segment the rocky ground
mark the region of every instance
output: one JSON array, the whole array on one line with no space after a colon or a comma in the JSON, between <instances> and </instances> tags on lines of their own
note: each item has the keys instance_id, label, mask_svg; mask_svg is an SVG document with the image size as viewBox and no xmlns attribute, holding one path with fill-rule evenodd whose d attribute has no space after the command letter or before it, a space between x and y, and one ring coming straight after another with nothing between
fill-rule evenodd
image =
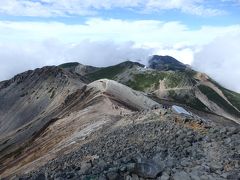
<instances>
[{"instance_id":1,"label":"rocky ground","mask_svg":"<svg viewBox=\"0 0 240 180\"><path fill-rule=\"evenodd\" d=\"M14 179L59 179L82 179L91 180L89 179L114 180L122 179L131 180L151 179L166 180L187 180L236 179L240 179L240 129L239 125L223 126L207 120L207 121L196 117L192 118L175 115L171 112L163 112L159 109L142 112L135 112L131 114L121 116L105 126L100 130L89 135L86 139L86 143L81 146L78 150L66 155L63 154L45 165L38 170Z\"/></svg>"}]
</instances>

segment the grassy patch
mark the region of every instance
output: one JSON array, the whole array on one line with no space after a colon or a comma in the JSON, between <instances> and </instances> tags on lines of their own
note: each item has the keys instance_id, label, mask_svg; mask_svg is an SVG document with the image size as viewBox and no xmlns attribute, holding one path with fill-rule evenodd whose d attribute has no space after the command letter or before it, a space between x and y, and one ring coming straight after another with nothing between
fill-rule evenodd
<instances>
[{"instance_id":1,"label":"grassy patch","mask_svg":"<svg viewBox=\"0 0 240 180\"><path fill-rule=\"evenodd\" d=\"M186 100L186 104L189 106L194 108L195 109L202 111L208 111L208 109L199 99L195 98L191 99L189 100L191 101Z\"/></svg>"},{"instance_id":2,"label":"grassy patch","mask_svg":"<svg viewBox=\"0 0 240 180\"><path fill-rule=\"evenodd\" d=\"M197 110L204 111L208 111L208 108L198 99L194 97L187 94L183 95L185 96L180 96L175 93L176 92L172 90L170 91L169 92L169 96L175 101L181 104L186 104L188 106L193 108ZM174 92L171 92L172 91Z\"/></svg>"},{"instance_id":3,"label":"grassy patch","mask_svg":"<svg viewBox=\"0 0 240 180\"><path fill-rule=\"evenodd\" d=\"M124 67L119 64L120 65L106 67L94 72L87 75L88 78L93 81L100 79L106 78L109 79L114 79L114 77L118 74L122 72L127 68L125 67Z\"/></svg>"},{"instance_id":4,"label":"grassy patch","mask_svg":"<svg viewBox=\"0 0 240 180\"><path fill-rule=\"evenodd\" d=\"M140 67L144 67L144 66L136 62L126 61L116 65L103 68L100 69L92 73L87 74L86 76L89 80L93 81L105 78L115 80L117 75L123 73L126 69L130 69L131 68L135 65L139 66Z\"/></svg>"},{"instance_id":5,"label":"grassy patch","mask_svg":"<svg viewBox=\"0 0 240 180\"><path fill-rule=\"evenodd\" d=\"M227 89L221 86L216 84L214 84L218 86L217 87L222 91L226 98L230 101L233 106L235 106L239 111L240 109L240 94L233 91Z\"/></svg>"},{"instance_id":6,"label":"grassy patch","mask_svg":"<svg viewBox=\"0 0 240 180\"><path fill-rule=\"evenodd\" d=\"M181 72L171 72L173 73L169 73L167 77L165 79L165 84L167 88L173 88L177 87L181 84L188 80L189 79L186 75L185 73Z\"/></svg>"},{"instance_id":7,"label":"grassy patch","mask_svg":"<svg viewBox=\"0 0 240 180\"><path fill-rule=\"evenodd\" d=\"M233 91L227 89L222 86L212 79L209 80L220 89L226 97L231 103L233 105L239 110L240 110L240 94Z\"/></svg>"},{"instance_id":8,"label":"grassy patch","mask_svg":"<svg viewBox=\"0 0 240 180\"><path fill-rule=\"evenodd\" d=\"M226 89L224 88L222 88L222 91L223 93L232 104L239 110L240 110L240 94L237 93Z\"/></svg>"},{"instance_id":9,"label":"grassy patch","mask_svg":"<svg viewBox=\"0 0 240 180\"><path fill-rule=\"evenodd\" d=\"M159 85L159 80L163 80L166 75L166 73L147 73L145 74L137 74L133 75L133 80L128 81L126 84L128 86L136 90L143 91L144 91L148 88L152 87L153 85L156 89Z\"/></svg>"},{"instance_id":10,"label":"grassy patch","mask_svg":"<svg viewBox=\"0 0 240 180\"><path fill-rule=\"evenodd\" d=\"M149 88L153 86L156 90L158 88L159 84L159 80L164 80L165 84L167 88L174 88L189 81L189 79L187 75L183 72L169 72L163 71L161 72L147 72L133 75L133 80L128 81L126 84L128 86L136 90L144 91Z\"/></svg>"},{"instance_id":11,"label":"grassy patch","mask_svg":"<svg viewBox=\"0 0 240 180\"><path fill-rule=\"evenodd\" d=\"M240 113L235 109L226 101L212 89L210 87L202 85L201 85L199 86L198 86L201 92L207 96L211 101L215 102L218 106L222 108L228 112L237 116L240 117Z\"/></svg>"},{"instance_id":12,"label":"grassy patch","mask_svg":"<svg viewBox=\"0 0 240 180\"><path fill-rule=\"evenodd\" d=\"M185 98L188 96L182 96L184 97L177 96L177 93L175 91L171 90L171 91L170 95L171 94L172 99L169 99L167 100L173 104L177 103L181 104L186 105L194 109L206 112L210 113L209 112L209 111L207 107L199 100L196 98ZM165 100L163 100L163 101L156 96L157 95L150 95L149 97L155 101L161 104L165 104Z\"/></svg>"}]
</instances>

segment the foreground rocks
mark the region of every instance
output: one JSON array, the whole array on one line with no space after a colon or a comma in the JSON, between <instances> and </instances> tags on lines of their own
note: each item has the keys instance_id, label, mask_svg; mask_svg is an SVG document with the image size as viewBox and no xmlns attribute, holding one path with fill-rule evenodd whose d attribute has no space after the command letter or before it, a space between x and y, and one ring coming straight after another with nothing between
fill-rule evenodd
<instances>
[{"instance_id":1,"label":"foreground rocks","mask_svg":"<svg viewBox=\"0 0 240 180\"><path fill-rule=\"evenodd\" d=\"M107 179L112 180L118 179L137 180L145 179L172 180L227 179L240 179L240 140L239 126L233 127L224 127L194 119L181 117L167 114L161 117L153 111L142 113L137 113L123 117L118 123L123 125L112 125L97 132L96 138L88 137L91 140L82 146L76 151L51 161L39 170L23 176L19 179L99 179L103 180Z\"/></svg>"}]
</instances>

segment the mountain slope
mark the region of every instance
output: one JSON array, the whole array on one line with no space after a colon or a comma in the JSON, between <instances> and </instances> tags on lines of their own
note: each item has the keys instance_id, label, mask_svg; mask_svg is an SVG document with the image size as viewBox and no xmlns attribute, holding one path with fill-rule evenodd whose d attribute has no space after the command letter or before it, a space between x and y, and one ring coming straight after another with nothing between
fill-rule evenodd
<instances>
[{"instance_id":1,"label":"mountain slope","mask_svg":"<svg viewBox=\"0 0 240 180\"><path fill-rule=\"evenodd\" d=\"M7 81L0 83L1 118L0 151L0 178L11 179L126 179L149 179L169 178L174 180L181 179L193 179L197 177L205 179L239 178L238 157L238 149L240 134L239 125L228 119L201 111L201 113L190 109L191 116L187 116L177 113L171 108L167 110L160 104L150 98L146 94L152 97L171 99L175 101L179 101L197 99L205 102L203 109L218 107L211 103L212 90L205 91L206 87L210 88L221 98L220 102L229 103L237 95L229 91L220 90L217 84L203 74L192 71L162 71L146 68L140 64L127 61L116 66L91 70L83 77L79 74L86 73L85 68L75 71L78 64L72 64L59 67L46 67L22 73ZM122 82L144 92L136 91L118 82ZM118 81L106 79L97 79L105 76ZM228 98L223 95L228 91Z\"/></svg>"},{"instance_id":2,"label":"mountain slope","mask_svg":"<svg viewBox=\"0 0 240 180\"><path fill-rule=\"evenodd\" d=\"M1 105L1 115L0 157L0 173L8 169L7 173L12 173L28 163L44 156L44 162L53 158L61 151L68 151L69 146L73 145L77 146L78 142L93 131L97 130L105 124L115 120L120 114L149 109L158 106L158 104L144 95L114 81L104 79L89 84L85 84L80 75L69 73L69 72L57 67L44 67L44 68L23 73L4 83L0 89Z\"/></svg>"},{"instance_id":3,"label":"mountain slope","mask_svg":"<svg viewBox=\"0 0 240 180\"><path fill-rule=\"evenodd\" d=\"M5 133L10 131L15 130L21 125L27 124L31 120L37 119L39 116L44 117L45 114L48 114L57 107L59 102L63 101L62 95L63 97L68 93L76 89L76 87L80 87L84 85L84 82L82 77L72 73L68 73L56 67L46 67L41 69L37 69L34 71L28 71L24 73L20 74L16 76L12 79L4 82L0 88L0 121L1 125L0 130L1 133ZM8 120L6 123L6 118Z\"/></svg>"},{"instance_id":4,"label":"mountain slope","mask_svg":"<svg viewBox=\"0 0 240 180\"><path fill-rule=\"evenodd\" d=\"M139 63L127 62L122 63L115 66L108 67L92 73L86 74L86 76L91 80L96 80L100 78L106 78L113 79L130 87L136 90L143 91L159 98L184 104L196 109L203 111L208 111L228 118L239 122L240 115L239 102L240 101L235 99L240 95L230 91L215 83L205 74L193 70L169 56L158 56L154 55L149 61L150 68L144 68L144 65L140 65Z\"/></svg>"}]
</instances>

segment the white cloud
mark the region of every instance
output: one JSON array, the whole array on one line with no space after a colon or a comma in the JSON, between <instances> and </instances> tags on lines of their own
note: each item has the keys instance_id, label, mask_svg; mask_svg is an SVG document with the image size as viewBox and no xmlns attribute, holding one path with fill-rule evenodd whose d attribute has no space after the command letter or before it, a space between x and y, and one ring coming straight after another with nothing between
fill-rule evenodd
<instances>
[{"instance_id":1,"label":"white cloud","mask_svg":"<svg viewBox=\"0 0 240 180\"><path fill-rule=\"evenodd\" d=\"M157 51L153 54L168 55L169 55L184 63L184 64L188 64L190 65L192 63L194 54L194 49L188 48L181 49L181 50L169 48L170 49L161 49Z\"/></svg>"},{"instance_id":2,"label":"white cloud","mask_svg":"<svg viewBox=\"0 0 240 180\"><path fill-rule=\"evenodd\" d=\"M113 65L129 59L129 60L138 61L144 63L148 56L152 54L152 49L140 48L134 47L134 43L132 42L117 43L110 41L106 41L96 42L87 40L80 42L77 44L64 44L56 40L51 39L43 42L30 42L22 44L0 44L0 80L8 79L17 74L27 70L48 65L58 65L62 63L76 61L85 64L97 66L104 66Z\"/></svg>"},{"instance_id":3,"label":"white cloud","mask_svg":"<svg viewBox=\"0 0 240 180\"><path fill-rule=\"evenodd\" d=\"M128 8L143 12L144 11L149 11L156 10L154 11L177 9L184 13L203 16L211 16L223 14L225 12L214 7L206 7L207 1L205 0L150 0L120 0L116 1L108 0L49 0L40 0L36 1L26 0L1 0L0 5L0 12L4 14L19 16L36 16L43 17L58 16L81 15L92 15L96 14L99 10L106 10L116 8Z\"/></svg>"},{"instance_id":4,"label":"white cloud","mask_svg":"<svg viewBox=\"0 0 240 180\"><path fill-rule=\"evenodd\" d=\"M226 12L223 10L213 8L209 8L203 5L207 4L207 1L201 0L168 0L170 1L162 0L149 0L147 4L147 9L151 9L150 10L154 9L156 10L163 9L167 10L172 9L178 9L182 12L184 13L202 16L213 16L225 14Z\"/></svg>"},{"instance_id":5,"label":"white cloud","mask_svg":"<svg viewBox=\"0 0 240 180\"><path fill-rule=\"evenodd\" d=\"M76 43L84 39L88 39L96 41L99 40L128 41L133 41L137 43L160 43L165 45L170 45L181 42L185 42L191 45L200 45L209 43L215 38L230 33L230 34L240 32L240 25L224 26L203 26L198 29L193 30L189 29L186 25L176 21L165 22L154 20L140 20L132 21L116 19L107 19L93 18L88 20L83 24L67 24L56 22L22 22L4 21L0 21L0 39L7 42L12 41L14 42L31 40L35 41L54 38L55 39L59 39L64 42Z\"/></svg>"},{"instance_id":6,"label":"white cloud","mask_svg":"<svg viewBox=\"0 0 240 180\"><path fill-rule=\"evenodd\" d=\"M240 48L239 44L240 40L240 33L238 34L230 34L226 36L219 38L218 38L211 43L205 46L195 55L193 65L196 69L206 73L226 87L234 90L240 92L240 73L239 69L240 65Z\"/></svg>"},{"instance_id":7,"label":"white cloud","mask_svg":"<svg viewBox=\"0 0 240 180\"><path fill-rule=\"evenodd\" d=\"M152 20L144 20L130 21L115 19L106 19L94 18L88 20L82 24L67 24L56 22L26 22L0 21L0 72L1 70L0 81L25 70L46 65L54 65L69 61L80 61L84 64L89 64L97 66L102 66L115 64L125 59L131 59L135 60L139 59L143 60L149 55L153 54L166 55L170 55L185 63L190 64L195 58L194 65L200 67L200 70L208 73L228 87L236 89L234 79L223 81L221 75L217 71L213 75L214 69L211 72L212 64L207 62L211 62L211 57L219 51L209 52L213 50L211 42L218 38L231 36L237 36L240 32L240 25L222 26L203 26L198 29L192 30L186 25L179 22L167 22ZM229 60L229 64L234 64L238 57L236 54L240 51L235 48L231 53L234 55L233 60ZM236 76L238 72L237 68L234 68L229 72ZM218 47L223 43L222 41L215 45L223 52L225 47ZM229 39L228 45L235 41L234 37ZM204 47L200 54L195 55L203 45ZM207 65L210 67L208 71Z\"/></svg>"}]
</instances>

